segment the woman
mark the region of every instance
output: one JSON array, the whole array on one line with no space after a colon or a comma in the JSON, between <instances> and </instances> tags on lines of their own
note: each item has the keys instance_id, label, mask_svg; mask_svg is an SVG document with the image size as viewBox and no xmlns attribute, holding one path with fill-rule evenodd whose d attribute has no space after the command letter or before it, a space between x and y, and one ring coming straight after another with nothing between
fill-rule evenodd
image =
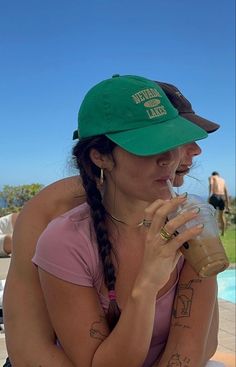
<instances>
[{"instance_id":1,"label":"woman","mask_svg":"<svg viewBox=\"0 0 236 367\"><path fill-rule=\"evenodd\" d=\"M17 367L34 364L38 362L45 366L73 366L65 354L59 349L54 347L54 336L41 295L41 291L35 271L29 261L34 251L35 241L48 222L60 214L78 205L85 200L84 193L77 178L72 177L53 184L43 190L25 206L16 225L15 240L16 244L11 265L8 276L5 299L5 315L6 337L9 352L14 365ZM194 115L193 111L187 115L186 112L191 112L191 105L174 86L162 82L162 87L170 100L178 110L191 120L201 125L209 132L216 130L220 126ZM187 173L192 163L193 156L200 153L200 149L194 142L186 145L182 148L183 152L182 161L177 171L176 182L176 186L182 185L183 175ZM28 335L27 342L22 337L22 332ZM17 302L17 298L22 298L23 295L24 303Z\"/></svg>"},{"instance_id":2,"label":"woman","mask_svg":"<svg viewBox=\"0 0 236 367\"><path fill-rule=\"evenodd\" d=\"M177 114L160 88L152 82L144 78L128 76L116 76L97 85L88 92L81 106L79 114L79 142L73 150L87 195L87 204L74 209L52 222L40 238L33 261L38 265L40 280L49 314L60 345L75 366L128 366L163 366L177 364L204 366L210 356L206 346L216 298L216 282L214 278L200 280L184 260L179 250L182 244L201 232L204 224L194 227L174 237L177 228L199 214L195 212L188 212L168 221L168 215L175 210L186 200L186 195L170 200L166 179L173 179L181 158L181 145L207 137L205 131L186 121ZM178 307L173 305L177 284L181 288L190 284L195 295L189 298L190 306L187 318L177 319ZM97 186L102 184L102 196ZM202 306L206 312L202 316ZM200 315L202 323L199 328Z\"/></svg>"}]
</instances>

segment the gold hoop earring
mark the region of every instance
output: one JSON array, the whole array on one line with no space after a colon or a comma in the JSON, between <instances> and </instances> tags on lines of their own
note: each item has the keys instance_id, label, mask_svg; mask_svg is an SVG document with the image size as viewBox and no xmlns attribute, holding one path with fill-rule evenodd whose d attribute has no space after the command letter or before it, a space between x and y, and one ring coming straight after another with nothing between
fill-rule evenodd
<instances>
[{"instance_id":1,"label":"gold hoop earring","mask_svg":"<svg viewBox=\"0 0 236 367\"><path fill-rule=\"evenodd\" d=\"M103 168L101 168L100 173L100 185L103 185L104 181L104 172Z\"/></svg>"}]
</instances>

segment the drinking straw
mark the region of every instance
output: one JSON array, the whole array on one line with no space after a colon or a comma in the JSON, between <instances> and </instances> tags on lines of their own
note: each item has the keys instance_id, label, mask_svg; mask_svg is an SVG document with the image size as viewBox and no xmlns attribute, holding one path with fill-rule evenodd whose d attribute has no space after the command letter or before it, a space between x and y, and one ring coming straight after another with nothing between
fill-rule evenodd
<instances>
[{"instance_id":1,"label":"drinking straw","mask_svg":"<svg viewBox=\"0 0 236 367\"><path fill-rule=\"evenodd\" d=\"M166 182L172 198L175 198L177 196L174 190L170 180L168 179Z\"/></svg>"}]
</instances>

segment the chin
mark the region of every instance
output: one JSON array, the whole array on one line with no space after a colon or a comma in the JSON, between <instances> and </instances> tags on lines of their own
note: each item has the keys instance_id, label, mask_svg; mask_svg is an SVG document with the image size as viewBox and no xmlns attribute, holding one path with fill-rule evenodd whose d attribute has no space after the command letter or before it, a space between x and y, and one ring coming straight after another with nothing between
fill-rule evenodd
<instances>
[{"instance_id":1,"label":"chin","mask_svg":"<svg viewBox=\"0 0 236 367\"><path fill-rule=\"evenodd\" d=\"M173 185L175 187L179 187L183 185L184 181L184 176L180 176L176 175L174 180Z\"/></svg>"},{"instance_id":2,"label":"chin","mask_svg":"<svg viewBox=\"0 0 236 367\"><path fill-rule=\"evenodd\" d=\"M153 198L153 201L158 200L156 199L169 200L171 197L169 190L167 188L163 188L163 189L158 191Z\"/></svg>"}]
</instances>

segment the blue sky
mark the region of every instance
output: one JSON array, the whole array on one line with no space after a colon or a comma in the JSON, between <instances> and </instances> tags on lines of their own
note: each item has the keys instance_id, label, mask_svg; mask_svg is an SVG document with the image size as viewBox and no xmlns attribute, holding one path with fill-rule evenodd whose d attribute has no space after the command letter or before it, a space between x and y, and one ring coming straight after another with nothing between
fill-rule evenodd
<instances>
[{"instance_id":1,"label":"blue sky","mask_svg":"<svg viewBox=\"0 0 236 367\"><path fill-rule=\"evenodd\" d=\"M191 174L200 180L187 179L184 189L203 195L207 195L209 174L216 169L226 179L231 195L235 195L235 31L234 0L149 0L143 1L135 0L92 0L81 1L69 0L20 0L0 2L0 110L1 132L0 157L1 161L0 189L5 184L18 185L36 182L46 185L56 180L76 173L71 166L72 133L77 124L77 112L84 95L91 86L115 73L124 74L134 74L175 84L192 103L194 110L199 114L221 124L221 129L200 143L203 152L196 162Z\"/></svg>"}]
</instances>

